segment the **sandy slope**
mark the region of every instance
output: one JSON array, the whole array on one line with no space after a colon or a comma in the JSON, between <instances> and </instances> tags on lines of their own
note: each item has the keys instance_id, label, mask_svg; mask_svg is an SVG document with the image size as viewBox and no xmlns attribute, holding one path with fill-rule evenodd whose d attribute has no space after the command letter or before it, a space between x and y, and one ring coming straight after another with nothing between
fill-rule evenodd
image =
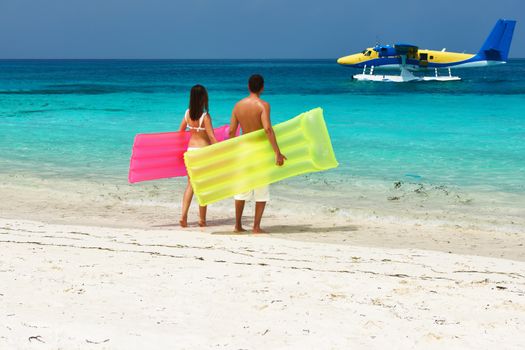
<instances>
[{"instance_id":1,"label":"sandy slope","mask_svg":"<svg viewBox=\"0 0 525 350\"><path fill-rule=\"evenodd\" d=\"M525 262L413 249L374 248L348 245L284 240L268 236L212 234L208 231L150 230L58 225L11 219L0 219L0 348L43 349L160 349L274 349L423 348L427 349L460 348L522 348L525 336Z\"/></svg>"}]
</instances>

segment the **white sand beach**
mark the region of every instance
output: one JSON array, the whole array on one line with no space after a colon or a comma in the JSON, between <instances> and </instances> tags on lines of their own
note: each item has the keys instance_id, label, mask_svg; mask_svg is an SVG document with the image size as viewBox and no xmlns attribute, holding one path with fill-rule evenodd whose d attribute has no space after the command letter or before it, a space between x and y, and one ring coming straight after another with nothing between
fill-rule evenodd
<instances>
[{"instance_id":1,"label":"white sand beach","mask_svg":"<svg viewBox=\"0 0 525 350\"><path fill-rule=\"evenodd\" d=\"M101 193L98 188L32 181L2 182L0 189L2 197L0 221L0 349L349 349L387 348L392 349L485 349L492 348L521 349L525 340L525 242L522 223L484 230L485 225L439 222L422 218L347 216L325 207L303 207L292 215L295 198L282 199L270 205L263 223L273 234L232 234L232 203L220 203L210 208L209 227L200 229L193 220L189 229L179 229L176 191L171 193L172 203L139 201L138 197L157 198L154 191L165 192L165 184Z\"/></svg>"},{"instance_id":2,"label":"white sand beach","mask_svg":"<svg viewBox=\"0 0 525 350\"><path fill-rule=\"evenodd\" d=\"M187 349L206 348L247 349L288 348L331 349L354 348L492 348L519 349L523 345L525 325L525 262L411 249L376 248L283 240L264 235L214 235L207 232L172 230L143 230L45 224L29 221L1 219L0 228L2 285L0 291L3 308L0 318L0 344L2 348L38 349L77 348L121 349L167 348Z\"/></svg>"}]
</instances>

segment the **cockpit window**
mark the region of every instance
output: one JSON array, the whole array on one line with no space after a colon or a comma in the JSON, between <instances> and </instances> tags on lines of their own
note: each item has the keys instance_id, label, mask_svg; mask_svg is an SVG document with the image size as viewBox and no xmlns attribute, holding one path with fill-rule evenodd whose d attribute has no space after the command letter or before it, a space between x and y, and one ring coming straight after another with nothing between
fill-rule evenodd
<instances>
[{"instance_id":1,"label":"cockpit window","mask_svg":"<svg viewBox=\"0 0 525 350\"><path fill-rule=\"evenodd\" d=\"M363 54L364 54L368 51L366 49L361 52Z\"/></svg>"},{"instance_id":2,"label":"cockpit window","mask_svg":"<svg viewBox=\"0 0 525 350\"><path fill-rule=\"evenodd\" d=\"M367 52L366 50L365 56L370 56L371 55L371 51L369 49Z\"/></svg>"}]
</instances>

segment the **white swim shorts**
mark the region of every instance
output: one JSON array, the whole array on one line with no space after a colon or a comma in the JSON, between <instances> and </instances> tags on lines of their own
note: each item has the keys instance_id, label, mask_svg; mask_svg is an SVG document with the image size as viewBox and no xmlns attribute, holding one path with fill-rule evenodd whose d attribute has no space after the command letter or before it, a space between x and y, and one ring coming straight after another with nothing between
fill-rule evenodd
<instances>
[{"instance_id":1,"label":"white swim shorts","mask_svg":"<svg viewBox=\"0 0 525 350\"><path fill-rule=\"evenodd\" d=\"M234 198L236 200L243 200L245 201L253 199L256 202L268 202L270 199L269 185L261 187L260 187L250 191L243 193L235 195Z\"/></svg>"}]
</instances>

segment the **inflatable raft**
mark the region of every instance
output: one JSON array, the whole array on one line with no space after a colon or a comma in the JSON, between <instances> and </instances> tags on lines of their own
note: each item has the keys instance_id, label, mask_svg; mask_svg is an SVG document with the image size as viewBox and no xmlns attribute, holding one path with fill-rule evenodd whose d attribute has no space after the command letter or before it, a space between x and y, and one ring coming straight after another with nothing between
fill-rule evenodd
<instances>
[{"instance_id":1,"label":"inflatable raft","mask_svg":"<svg viewBox=\"0 0 525 350\"><path fill-rule=\"evenodd\" d=\"M282 167L275 165L275 155L264 130L253 132L200 149L186 152L184 157L193 188L200 205L205 205L272 183L297 175L330 169L338 166L327 129L324 121L322 109L316 108L285 122L278 124L273 127L282 153L288 158Z\"/></svg>"},{"instance_id":2,"label":"inflatable raft","mask_svg":"<svg viewBox=\"0 0 525 350\"><path fill-rule=\"evenodd\" d=\"M189 140L191 135L189 131L183 132L170 132L146 134L137 134L133 143L128 179L130 183L134 183L142 181L153 180L188 175L185 166L183 156L187 149ZM218 141L223 141L229 137L229 126L225 125L214 129L215 135Z\"/></svg>"}]
</instances>

